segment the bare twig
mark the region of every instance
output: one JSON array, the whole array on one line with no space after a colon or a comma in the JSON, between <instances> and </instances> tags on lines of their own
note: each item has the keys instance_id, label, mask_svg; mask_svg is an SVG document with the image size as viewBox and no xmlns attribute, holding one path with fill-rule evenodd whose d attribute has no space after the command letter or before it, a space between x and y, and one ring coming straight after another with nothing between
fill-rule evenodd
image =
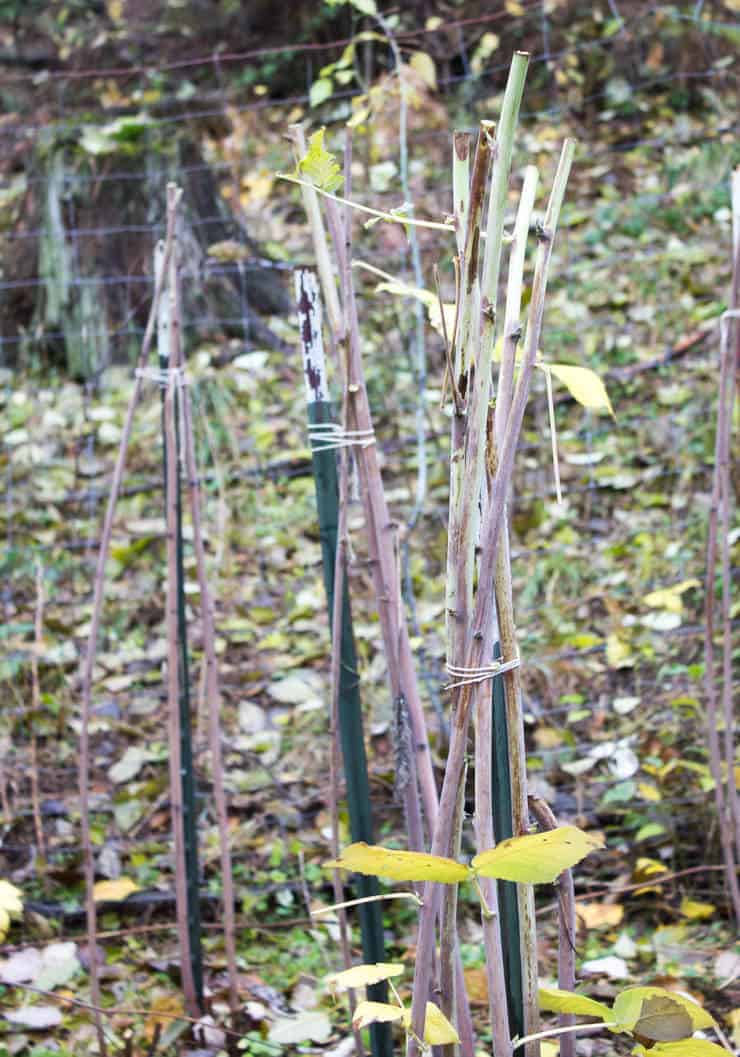
<instances>
[{"instance_id":1,"label":"bare twig","mask_svg":"<svg viewBox=\"0 0 740 1057\"><path fill-rule=\"evenodd\" d=\"M78 769L86 908L92 1002L95 1007L100 1006L100 992L96 951L96 910L93 896L94 876L94 862L90 828L89 783L90 762L89 735L93 668L100 628L105 581L105 568L109 551L116 505L121 486L127 451L132 431L134 414L139 399L142 382L141 376L137 373L127 409L102 529L94 581L92 615L82 674L79 757ZM143 368L148 358L154 334L158 306L172 249L179 191L170 196L168 187L167 227L164 245L162 274L156 278L152 302L137 367ZM101 1017L96 1013L96 1032L101 1057L106 1057L107 1047Z\"/></svg>"},{"instance_id":2,"label":"bare twig","mask_svg":"<svg viewBox=\"0 0 740 1057\"><path fill-rule=\"evenodd\" d=\"M229 1004L232 1014L236 1013L239 1003L236 951L235 898L230 848L228 812L225 790L220 713L221 699L215 641L215 612L206 563L201 510L201 489L196 460L194 432L189 388L182 385L181 392L183 439L196 564L199 584L205 666L205 689L214 797L219 835L219 846L224 918L223 922L229 993ZM176 365L183 368L181 349L181 362Z\"/></svg>"},{"instance_id":3,"label":"bare twig","mask_svg":"<svg viewBox=\"0 0 740 1057\"><path fill-rule=\"evenodd\" d=\"M40 804L38 753L36 726L40 713L41 701L39 671L39 659L43 650L43 622L44 600L43 566L39 560L36 566L36 602L34 624L34 647L31 660L32 696L32 712L30 718L30 776L32 807L36 840L39 858L46 859L45 840Z\"/></svg>"},{"instance_id":4,"label":"bare twig","mask_svg":"<svg viewBox=\"0 0 740 1057\"><path fill-rule=\"evenodd\" d=\"M174 851L176 910L180 951L180 967L185 1004L191 1016L197 1016L200 1012L193 973L188 919L187 878L182 781L180 694L177 545L177 499L179 476L176 411L176 392L178 387L180 355L180 323L177 290L177 259L175 242L170 259L168 279L170 352L168 377L164 398L164 430L166 465L166 543L167 565L166 614L167 648L167 699L169 723L170 805ZM176 188L168 185L168 205L175 200Z\"/></svg>"},{"instance_id":5,"label":"bare twig","mask_svg":"<svg viewBox=\"0 0 740 1057\"><path fill-rule=\"evenodd\" d=\"M705 589L705 628L704 645L708 743L720 837L728 890L736 921L740 924L740 886L737 875L738 858L740 854L740 813L734 779L733 720L731 694L730 573L729 566L730 492L729 447L732 428L732 408L735 396L736 351L729 339L732 316L737 312L740 299L740 177L733 173L733 277L730 310L720 322L720 372L714 467L708 529ZM722 532L721 557L722 579L723 651L723 679L722 710L725 724L724 753L719 738L719 713L716 690L714 641L715 577L720 526ZM740 349L740 326L736 332L736 342Z\"/></svg>"},{"instance_id":6,"label":"bare twig","mask_svg":"<svg viewBox=\"0 0 740 1057\"><path fill-rule=\"evenodd\" d=\"M575 146L574 140L566 140L555 177L537 256L523 361L481 537L481 568L494 568L502 526L505 501L513 470L515 454L521 428L543 322L548 271L552 245ZM453 844L452 826L456 799L463 768L473 694L469 683L458 690L451 731L451 738L432 850L434 854L449 855ZM434 927L439 900L435 885L427 885L421 914L417 953L412 1026L417 1035L423 1028L424 1007L422 997L428 987L432 953L434 949ZM465 668L479 668L491 659L493 646L492 636L494 599L492 589L478 592L468 632ZM504 1057L511 1050L508 1041L495 1056ZM412 1039L411 1057L415 1057L417 1048Z\"/></svg>"},{"instance_id":7,"label":"bare twig","mask_svg":"<svg viewBox=\"0 0 740 1057\"><path fill-rule=\"evenodd\" d=\"M572 991L575 987L576 952L575 948L576 918L574 884L572 871L568 869L562 872L558 880L559 897L558 902L559 937L558 956L558 987L563 990ZM557 828L558 822L548 805L542 798L531 796L529 800L530 809L542 828L547 831ZM567 1033L562 1036L560 1046L560 1057L575 1057L575 1046L576 1034ZM561 1014L559 1018L560 1027L565 1028L575 1024L576 1018L571 1014Z\"/></svg>"}]
</instances>

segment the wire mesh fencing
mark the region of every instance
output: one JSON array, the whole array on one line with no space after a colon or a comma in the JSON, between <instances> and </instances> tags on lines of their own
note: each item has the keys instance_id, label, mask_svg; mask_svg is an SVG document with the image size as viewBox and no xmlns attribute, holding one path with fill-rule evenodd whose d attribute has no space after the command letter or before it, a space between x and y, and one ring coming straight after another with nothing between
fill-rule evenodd
<instances>
[{"instance_id":1,"label":"wire mesh fencing","mask_svg":"<svg viewBox=\"0 0 740 1057\"><path fill-rule=\"evenodd\" d=\"M74 931L81 926L79 816L75 793L80 656L90 619L92 575L130 369L143 337L152 290L151 252L165 233L165 183L183 186L183 335L189 359L225 706L223 738L235 872L244 903L243 926L256 925L250 909L265 900L287 922L308 917L307 870L321 858L326 752L315 737L326 723L328 636L295 325L286 274L312 257L292 193L273 176L294 166L283 126L316 115L340 125L360 88L333 81L320 106L310 108L312 85L353 40L349 37L319 44L296 41L272 52L306 57L306 89L276 100L229 85L228 72L266 57L271 48L191 58L159 68L164 79L187 74L192 93L160 91L149 112L135 93L152 69L52 70L49 119L22 111L0 127L8 168L0 282L3 436L2 571L2 872L33 890L28 905ZM544 352L548 358L598 366L615 404L616 421L556 402L565 506L555 504L544 387L533 402L517 475L513 543L532 784L562 819L586 819L615 838L606 876L619 877L618 856L628 839L678 872L695 864L682 834L701 819L715 844L710 775L702 742L701 627L698 603L645 603L651 590L701 579L711 457L705 430L713 414L716 332L731 269L730 173L738 162L735 76L726 61L723 18L653 7L636 19L615 18L610 35L560 46L563 20L539 3L522 6L543 44L531 60L542 106L522 112L522 144L550 168L564 131L583 135L572 193L558 238ZM164 535L158 393L151 389L139 415L116 519L94 693L91 790L97 876L132 877L140 888L128 905L148 919L125 930L173 928L172 865L168 841L163 613ZM445 755L443 593L447 418L438 405L444 364L441 342L426 330L424 379L412 352L410 303L381 297L365 271L361 287L372 356L368 372L389 499L406 536L403 577L438 762ZM450 109L468 126L491 109L516 33L498 13L396 35L404 55L428 51L474 22L501 35L492 57L460 52L459 67L418 85L404 141L414 215L438 218L449 210ZM390 828L399 815L393 800L392 719L361 534L357 531L350 571L363 700L368 716L371 786ZM399 207L399 100L388 86L367 132L356 134L354 196L366 204ZM203 704L202 629L190 605L203 902L207 908L220 891ZM414 285L412 252L401 228L377 225L357 239L363 262ZM653 47L693 15L691 65L665 70ZM577 64L604 60L619 63L602 88L584 93L566 75ZM276 830L298 869L277 880L263 836ZM450 250L425 237L419 247L424 277L439 260L451 288ZM110 81L119 93L92 121L86 96ZM419 443L418 421L423 423L425 486L418 519ZM715 897L719 876L708 871L694 888ZM2 75L0 90L25 91L30 79ZM186 560L186 599L199 599L193 564ZM39 666L39 695L33 694L33 657ZM355 502L349 527L361 522Z\"/></svg>"}]
</instances>

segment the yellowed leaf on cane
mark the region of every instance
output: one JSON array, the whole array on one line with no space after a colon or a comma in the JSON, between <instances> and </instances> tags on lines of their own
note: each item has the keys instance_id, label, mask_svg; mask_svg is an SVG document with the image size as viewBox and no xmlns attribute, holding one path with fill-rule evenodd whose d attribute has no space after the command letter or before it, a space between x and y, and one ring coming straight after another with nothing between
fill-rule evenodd
<instances>
[{"instance_id":1,"label":"yellowed leaf on cane","mask_svg":"<svg viewBox=\"0 0 740 1057\"><path fill-rule=\"evenodd\" d=\"M676 1041L689 1035L694 1031L715 1026L714 1018L693 1000L681 994L660 987L632 987L620 993L615 1000L612 1011L612 1019L619 1030L633 1032L643 1037L660 1042Z\"/></svg>"},{"instance_id":2,"label":"yellowed leaf on cane","mask_svg":"<svg viewBox=\"0 0 740 1057\"><path fill-rule=\"evenodd\" d=\"M359 842L347 847L341 854L339 859L324 863L325 868L345 869L351 872L403 881L433 881L451 884L465 881L470 874L467 867L450 859L418 852L398 851Z\"/></svg>"},{"instance_id":3,"label":"yellowed leaf on cane","mask_svg":"<svg viewBox=\"0 0 740 1057\"><path fill-rule=\"evenodd\" d=\"M454 1027L438 1007L433 1002L427 1002L426 1007L424 1035L424 1041L429 1045L435 1046L440 1045L456 1044L460 1042L459 1035ZM410 1022L410 1012L408 1016Z\"/></svg>"},{"instance_id":4,"label":"yellowed leaf on cane","mask_svg":"<svg viewBox=\"0 0 740 1057\"><path fill-rule=\"evenodd\" d=\"M659 1043L647 1049L639 1044L632 1052L638 1057L727 1057L728 1051L723 1047L707 1040L692 1038L687 1038L679 1041Z\"/></svg>"},{"instance_id":5,"label":"yellowed leaf on cane","mask_svg":"<svg viewBox=\"0 0 740 1057\"><path fill-rule=\"evenodd\" d=\"M381 1023L398 1021L404 1018L406 1011L401 1006L369 1001L362 1001L357 1004L352 1021L354 1027L359 1029L377 1022Z\"/></svg>"},{"instance_id":6,"label":"yellowed leaf on cane","mask_svg":"<svg viewBox=\"0 0 740 1057\"><path fill-rule=\"evenodd\" d=\"M321 189L330 192L336 192L343 183L343 173L341 167L333 155L326 148L324 144L325 129L321 128L310 136L307 153L298 163L296 174L312 183ZM331 82L329 82L329 95L332 90ZM312 105L319 105L316 101L312 99Z\"/></svg>"},{"instance_id":7,"label":"yellowed leaf on cane","mask_svg":"<svg viewBox=\"0 0 740 1057\"><path fill-rule=\"evenodd\" d=\"M539 988L539 999L540 1009L546 1012L568 1013L581 1016L593 1016L605 1021L611 1019L611 1011L608 1006L589 997L565 990L553 988Z\"/></svg>"},{"instance_id":8,"label":"yellowed leaf on cane","mask_svg":"<svg viewBox=\"0 0 740 1057\"><path fill-rule=\"evenodd\" d=\"M430 324L435 331L444 337L444 329L442 323L442 310L444 313L444 319L448 340L452 341L455 319L455 303L443 303L441 312L439 300L436 294L423 288L415 287L400 280L380 282L375 289L376 293L388 293L394 296L415 298L425 306Z\"/></svg>"},{"instance_id":9,"label":"yellowed leaf on cane","mask_svg":"<svg viewBox=\"0 0 740 1057\"><path fill-rule=\"evenodd\" d=\"M124 900L133 893L140 890L140 886L129 878L123 877L116 880L101 881L96 883L93 887L93 897L95 902L119 902Z\"/></svg>"},{"instance_id":10,"label":"yellowed leaf on cane","mask_svg":"<svg viewBox=\"0 0 740 1057\"><path fill-rule=\"evenodd\" d=\"M472 867L478 875L523 883L536 884L554 882L562 871L575 865L593 851L603 846L603 839L599 836L588 834L574 826L563 826L550 831L508 839L502 842L495 848L481 853L472 860Z\"/></svg>"},{"instance_id":11,"label":"yellowed leaf on cane","mask_svg":"<svg viewBox=\"0 0 740 1057\"><path fill-rule=\"evenodd\" d=\"M541 363L537 365L548 371L556 378L563 383L576 401L589 410L606 410L614 417L614 412L607 392L603 382L595 372L587 368L569 365Z\"/></svg>"},{"instance_id":12,"label":"yellowed leaf on cane","mask_svg":"<svg viewBox=\"0 0 740 1057\"><path fill-rule=\"evenodd\" d=\"M400 964L388 963L376 963L359 965L343 971L331 974L325 978L325 982L333 991L344 991L368 986L393 977L400 975L404 972L404 966Z\"/></svg>"}]
</instances>

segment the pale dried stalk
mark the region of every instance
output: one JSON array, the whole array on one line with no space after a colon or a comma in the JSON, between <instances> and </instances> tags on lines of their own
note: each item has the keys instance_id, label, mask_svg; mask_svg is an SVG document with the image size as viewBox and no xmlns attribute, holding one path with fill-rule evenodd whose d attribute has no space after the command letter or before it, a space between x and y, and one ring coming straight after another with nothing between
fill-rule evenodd
<instances>
[{"instance_id":1,"label":"pale dried stalk","mask_svg":"<svg viewBox=\"0 0 740 1057\"><path fill-rule=\"evenodd\" d=\"M385 501L375 447L358 448L358 463L375 590L392 694L396 703L396 688L402 688L411 726L415 759L409 762L417 768L422 801L430 835L436 826L438 805L436 784L406 622L403 617L395 551L395 534ZM343 303L342 327L340 332L347 344L347 365L339 358L346 373L345 382L351 397L349 422L353 428L370 429L372 424L361 362L359 328L352 281L349 237L335 201L329 196L324 196L327 220L336 257ZM458 948L456 963L458 1029L463 1057L473 1057L473 1028ZM410 825L409 840L411 847L423 845L416 797L410 795L415 787L412 779L406 802Z\"/></svg>"},{"instance_id":2,"label":"pale dried stalk","mask_svg":"<svg viewBox=\"0 0 740 1057\"><path fill-rule=\"evenodd\" d=\"M548 270L554 236L575 146L574 140L566 140L555 177L537 255L523 361L506 432L481 538L481 568L494 568L503 519L505 500L513 470L515 455L531 381L543 321ZM472 699L470 685L459 688L451 728L451 738L432 851L438 855L449 855L452 847L454 808L463 768ZM434 948L435 923L439 902L436 886L427 884L420 920L411 1026L417 1035L423 1029L425 996L428 990L431 959ZM494 600L492 588L479 591L468 636L468 648L465 667L473 668L489 662L491 654ZM494 1049L495 1057L508 1057L511 1051L510 1039L506 1038ZM412 1039L409 1057L415 1057L419 1046ZM493 1022L492 1031L501 1031L501 1023Z\"/></svg>"},{"instance_id":3,"label":"pale dried stalk","mask_svg":"<svg viewBox=\"0 0 740 1057\"><path fill-rule=\"evenodd\" d=\"M510 249L509 265L503 333L502 354L499 372L494 419L496 443L498 450L502 446L512 398L516 351L522 332L521 317L521 306L526 248L538 181L538 173L535 166L526 166L524 179L515 221Z\"/></svg>"},{"instance_id":4,"label":"pale dried stalk","mask_svg":"<svg viewBox=\"0 0 740 1057\"><path fill-rule=\"evenodd\" d=\"M403 616L396 553L396 528L390 517L385 498L375 445L357 449L357 460L362 486L361 492L370 547L373 577L394 705L403 694L412 728L415 760L408 761L417 771L428 828L432 830L437 808L437 793L423 711L410 646L406 622ZM348 335L348 412L351 429L369 430L373 428L362 367L359 330L355 300L348 235L333 202L327 200L326 211L342 286L344 321ZM416 807L411 803L412 821Z\"/></svg>"},{"instance_id":5,"label":"pale dried stalk","mask_svg":"<svg viewBox=\"0 0 740 1057\"><path fill-rule=\"evenodd\" d=\"M41 700L39 670L39 659L43 651L43 622L44 600L43 567L40 561L36 564L36 601L34 623L34 647L31 659L32 693L32 707L30 719L30 779L33 816L38 855L42 861L46 859L46 848L40 804L38 753L36 730L36 724L40 714Z\"/></svg>"},{"instance_id":6,"label":"pale dried stalk","mask_svg":"<svg viewBox=\"0 0 740 1057\"><path fill-rule=\"evenodd\" d=\"M182 423L184 438L184 449L196 565L199 585L205 662L205 699L207 706L208 727L214 798L219 836L223 913L223 921L230 1009L233 1015L239 1010L238 971L236 953L235 897L230 847L228 813L225 789L220 715L221 697L215 641L215 607L209 584L203 536L201 508L201 486L197 466L190 394L187 386L181 386Z\"/></svg>"},{"instance_id":7,"label":"pale dried stalk","mask_svg":"<svg viewBox=\"0 0 740 1057\"><path fill-rule=\"evenodd\" d=\"M182 788L179 640L178 612L177 529L177 501L179 474L176 410L177 374L174 369L181 361L180 345L181 341L179 307L177 292L177 245L175 241L170 258L167 280L170 307L169 322L170 346L168 363L170 371L164 397L164 430L166 465L166 486L165 497L167 576L166 601L168 727L170 744L169 751L170 804L174 853L176 914L180 952L180 967L184 999L189 1015L195 1017L201 1013L196 992L191 960L192 954L188 924L187 875L184 828L184 810ZM171 185L168 189L168 199L177 193Z\"/></svg>"},{"instance_id":8,"label":"pale dried stalk","mask_svg":"<svg viewBox=\"0 0 740 1057\"><path fill-rule=\"evenodd\" d=\"M479 437L471 437L468 407L471 396L469 372L472 363L477 367L480 351L480 290L479 267L480 230L493 143L491 122L481 122L473 163L464 252L461 263L461 278L459 316L454 362L454 383L466 399L460 412L453 412L450 459L450 485L446 585L446 601L447 659L450 664L461 665L467 627L472 608L475 559L475 544L480 488L476 489L472 478L468 476L471 445L482 448Z\"/></svg>"},{"instance_id":9,"label":"pale dried stalk","mask_svg":"<svg viewBox=\"0 0 740 1057\"><path fill-rule=\"evenodd\" d=\"M740 923L740 886L737 875L737 867L740 856L739 813L734 778L734 753L733 736L730 605L729 532L730 485L729 450L735 389L736 352L729 339L729 326L732 317L726 316L720 323L720 373L714 471L709 516L705 586L705 691L707 703L707 733L721 845L729 895L736 921ZM717 697L714 644L715 573L718 547L718 531L722 533L721 560L722 576L723 656L723 680L722 709L725 726L724 754L718 731L719 715ZM737 304L740 284L740 248L733 260L732 312ZM733 233L740 245L740 220ZM736 338L740 344L740 327Z\"/></svg>"},{"instance_id":10,"label":"pale dried stalk","mask_svg":"<svg viewBox=\"0 0 740 1057\"><path fill-rule=\"evenodd\" d=\"M572 871L568 869L562 872L558 880L558 911L559 933L558 960L558 988L572 992L575 988L576 952L575 947L576 925L576 912L574 884ZM541 797L530 797L529 802L531 811L543 830L551 830L557 828L558 822L549 806ZM559 1057L575 1057L576 1032L561 1035ZM573 1014L560 1014L559 1019L559 1027L567 1028L577 1023Z\"/></svg>"},{"instance_id":11,"label":"pale dried stalk","mask_svg":"<svg viewBox=\"0 0 740 1057\"><path fill-rule=\"evenodd\" d=\"M453 132L453 219L458 256L457 261L462 261L464 255L470 200L470 152L472 137L468 132L457 131ZM444 406L448 384L452 381L455 398L455 411L460 414L459 397L456 385L456 377L450 365L450 349L445 333L445 341L448 360L445 369L443 380L440 406ZM442 323L444 328L444 313L440 304ZM456 297L456 303L459 309L459 297ZM457 335L452 334L453 344Z\"/></svg>"},{"instance_id":12,"label":"pale dried stalk","mask_svg":"<svg viewBox=\"0 0 740 1057\"><path fill-rule=\"evenodd\" d=\"M537 169L527 166L515 223L509 265L505 313L503 347L494 420L496 461L503 442L512 402L516 349L522 330L520 318L526 246L538 179ZM528 826L526 762L520 668L515 668L503 674L506 707L508 748L512 802L512 831L515 836L526 834ZM536 928L533 886L519 885L517 890L520 930L520 948L523 999L527 1034L536 1034L539 1023ZM495 598L502 660L506 663L518 656L513 605L507 510L504 506L501 542L497 552L494 579ZM539 1041L527 1044L527 1057L537 1053Z\"/></svg>"},{"instance_id":13,"label":"pale dried stalk","mask_svg":"<svg viewBox=\"0 0 740 1057\"><path fill-rule=\"evenodd\" d=\"M343 319L325 231L322 221L318 195L314 188L303 185L301 189L302 198L312 236L316 261L329 319L330 333L338 339L343 335ZM303 124L297 123L288 127L288 135L294 147L294 155L297 161L306 154L306 140Z\"/></svg>"},{"instance_id":14,"label":"pale dried stalk","mask_svg":"<svg viewBox=\"0 0 740 1057\"><path fill-rule=\"evenodd\" d=\"M456 1003L455 955L458 937L457 925L458 885L446 885L442 905L440 931L440 1009L451 1020ZM454 824L456 837L453 851L455 860L460 857L467 771L467 765L464 769L458 794ZM454 1046L445 1047L445 1057L454 1057Z\"/></svg>"},{"instance_id":15,"label":"pale dried stalk","mask_svg":"<svg viewBox=\"0 0 740 1057\"><path fill-rule=\"evenodd\" d=\"M345 583L347 546L348 458L346 447L339 451L337 548L335 557L333 611L331 617L332 623L330 745L330 779L331 851L333 859L340 857L338 795L340 766L339 719L343 610ZM352 968L352 959L347 916L345 908L341 907L338 911L340 939L344 969ZM334 869L332 879L335 904L344 903L344 889L340 870ZM352 1024L356 1055L363 1057L364 1051L360 1030ZM351 1021L357 1004L355 991L348 989L348 1001ZM344 429L348 428L346 391L343 395L341 422Z\"/></svg>"},{"instance_id":16,"label":"pale dried stalk","mask_svg":"<svg viewBox=\"0 0 740 1057\"><path fill-rule=\"evenodd\" d=\"M79 788L85 893L87 940L89 952L91 996L93 1006L100 1007L100 989L96 950L96 909L93 895L94 877L94 860L90 829L89 785L90 758L89 739L93 671L102 614L102 607L105 584L105 568L110 547L114 517L133 425L134 413L139 400L142 384L142 377L135 373L133 390L130 397L112 478L100 540L93 590L92 614L81 678L81 693L78 783ZM162 273L155 281L154 293L137 366L143 369L148 358L154 334L158 306L164 284L174 236L177 206L181 192L170 195L172 185L168 185L167 220ZM107 1049L102 1017L96 1012L95 1019L97 1039L101 1057L106 1057Z\"/></svg>"},{"instance_id":17,"label":"pale dried stalk","mask_svg":"<svg viewBox=\"0 0 740 1057\"><path fill-rule=\"evenodd\" d=\"M733 498L730 455L733 426L733 413L736 394L737 373L740 362L740 265L740 165L733 172L731 182L731 195L733 219L733 257L732 286L729 311L725 317L727 329L727 347L722 368L727 377L725 382L728 392L722 425L722 445L720 465L721 485L724 498L721 555L723 591L723 708L725 724L725 765L727 769L727 787L735 838L735 862L740 861L740 797L734 777L735 758L734 731L735 718L733 708L732 681L733 643L731 625L732 609L731 598L730 538ZM734 323L734 349L731 338Z\"/></svg>"},{"instance_id":18,"label":"pale dried stalk","mask_svg":"<svg viewBox=\"0 0 740 1057\"><path fill-rule=\"evenodd\" d=\"M373 577L394 708L398 708L403 700L411 711L411 695L418 692L414 678L412 686L404 679L401 657L404 639L401 622L401 600L396 555L396 527L390 518L383 490L375 444L355 449L361 484L361 491L371 555ZM351 267L351 229L334 211L332 203L328 203L327 213L339 270L343 304L348 337L347 356L347 421L351 429L369 431L373 428L365 386L361 357L359 328ZM424 845L423 832L417 794L413 776L416 758L407 761L413 773L406 787L405 804L411 847L420 850Z\"/></svg>"}]
</instances>

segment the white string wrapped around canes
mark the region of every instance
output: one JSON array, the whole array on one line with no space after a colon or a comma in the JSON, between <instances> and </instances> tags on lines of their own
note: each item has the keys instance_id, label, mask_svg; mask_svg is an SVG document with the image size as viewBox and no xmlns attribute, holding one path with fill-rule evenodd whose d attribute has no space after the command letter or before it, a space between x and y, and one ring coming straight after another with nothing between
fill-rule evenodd
<instances>
[{"instance_id":1,"label":"white string wrapped around canes","mask_svg":"<svg viewBox=\"0 0 740 1057\"><path fill-rule=\"evenodd\" d=\"M356 446L365 448L377 442L373 429L361 430L346 430L338 423L328 422L311 424L308 428L309 439L314 453Z\"/></svg>"},{"instance_id":2,"label":"white string wrapped around canes","mask_svg":"<svg viewBox=\"0 0 740 1057\"><path fill-rule=\"evenodd\" d=\"M447 691L468 685L478 684L519 667L521 663L520 658L516 657L510 661L504 662L495 661L490 664L480 667L465 667L448 664L446 666L448 673L458 681L448 683L442 688Z\"/></svg>"},{"instance_id":3,"label":"white string wrapped around canes","mask_svg":"<svg viewBox=\"0 0 740 1057\"><path fill-rule=\"evenodd\" d=\"M178 367L163 368L156 366L137 367L135 371L135 376L144 380L150 381L166 389L172 376L176 386L182 386L190 384L190 379L187 375L184 368Z\"/></svg>"}]
</instances>

